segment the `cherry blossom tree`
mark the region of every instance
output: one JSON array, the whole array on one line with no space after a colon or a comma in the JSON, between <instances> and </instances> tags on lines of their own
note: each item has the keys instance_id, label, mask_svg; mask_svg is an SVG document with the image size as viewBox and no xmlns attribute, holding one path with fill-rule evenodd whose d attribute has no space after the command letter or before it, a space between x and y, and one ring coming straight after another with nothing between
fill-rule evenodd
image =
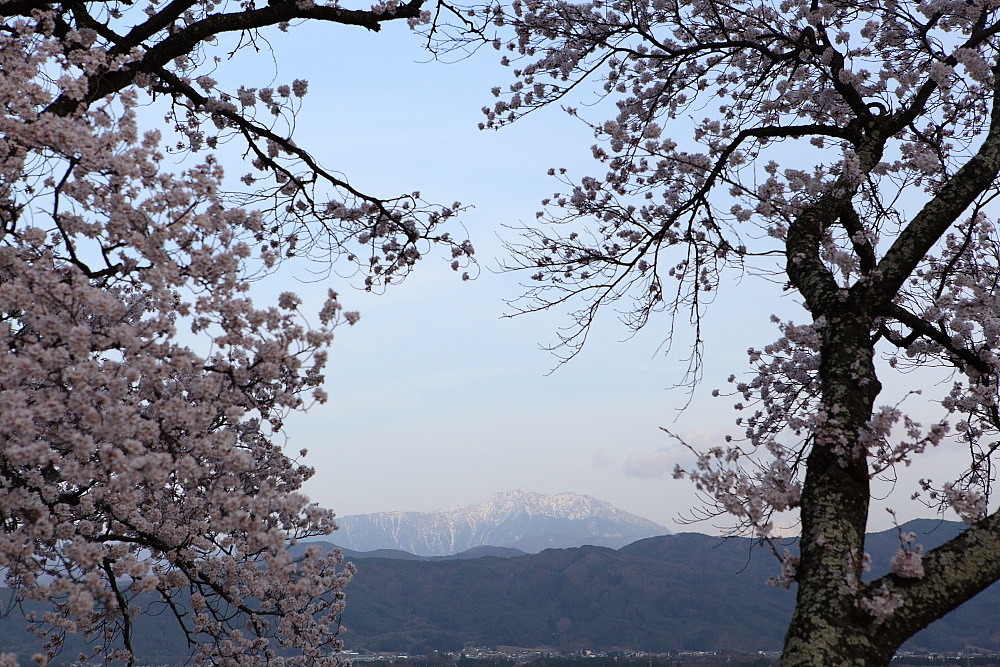
<instances>
[{"instance_id":1,"label":"cherry blossom tree","mask_svg":"<svg viewBox=\"0 0 1000 667\"><path fill-rule=\"evenodd\" d=\"M338 620L351 567L311 546L293 559L288 542L334 530L333 514L308 502L298 489L314 471L282 448L282 422L294 411L324 400L323 369L335 324L356 319L331 292L317 314L304 313L299 298L288 292L264 308L249 299L251 281L296 254L355 263L370 290L400 280L433 243L445 246L456 271L471 262L472 247L437 230L460 206L432 206L415 194L383 198L359 191L295 143L286 131L308 84L298 79L276 87L225 89L211 77L219 61L263 44L265 28L287 30L306 19L377 31L385 21L426 21L420 0L352 10L333 3L178 0L67 2L11 0L0 3L0 339L0 574L13 596L0 602L0 614L18 613L28 601L44 602L29 626L44 640L34 662L42 665L58 654L67 633L81 633L91 648L75 659L134 664L133 627L136 614L154 613L179 625L200 664L338 664ZM249 159L241 192L225 192L222 168L210 151L228 141ZM159 131L142 131L138 107L154 100L166 116L167 146ZM185 154L176 174L166 168L167 152ZM6 653L0 664L13 665L17 657Z\"/></svg>"},{"instance_id":2,"label":"cherry blossom tree","mask_svg":"<svg viewBox=\"0 0 1000 667\"><path fill-rule=\"evenodd\" d=\"M733 376L738 430L675 474L690 478L714 505L764 541L770 540L774 512L797 512L801 527L800 554L782 557L782 582L797 584L797 602L783 654L783 665L886 665L902 642L1000 578L1000 516L989 505L999 438L1000 238L993 201L1000 193L1000 3L990 0L779 0L514 0L470 9L445 4L433 18L432 43L444 51L493 44L513 71L513 84L493 89L495 102L484 109L484 128L496 128L557 102L593 128L602 175L576 179L561 169L550 171L562 184L513 250L512 267L531 276L520 312L562 306L575 315L559 341L570 357L579 349L598 310L611 306L635 330L668 313L671 334L688 315L697 341L691 372L699 373L702 308L730 273L770 280L776 292L793 292L804 309L803 323L780 321L781 338L763 349L750 349L751 376ZM951 448L969 464L957 479L924 479L912 491L918 499L955 512L970 525L959 537L927 553L905 533L889 574L868 582L864 542L874 479L904 466L931 447ZM941 368L947 380L936 415L908 416L897 397L886 397L880 377L916 368Z\"/></svg>"}]
</instances>

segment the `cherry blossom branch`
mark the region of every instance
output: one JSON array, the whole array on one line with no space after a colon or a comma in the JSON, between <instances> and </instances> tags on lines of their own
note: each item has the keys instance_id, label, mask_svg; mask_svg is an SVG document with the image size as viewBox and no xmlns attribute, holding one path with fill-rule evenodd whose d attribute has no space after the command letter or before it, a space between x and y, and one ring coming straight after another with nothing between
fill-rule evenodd
<instances>
[{"instance_id":1,"label":"cherry blossom branch","mask_svg":"<svg viewBox=\"0 0 1000 667\"><path fill-rule=\"evenodd\" d=\"M45 111L58 115L67 115L79 107L117 92L132 84L140 74L157 71L172 60L190 53L202 42L218 34L251 30L299 19L310 19L363 27L372 31L380 31L382 23L401 19L418 18L423 0L411 0L398 6L394 12L378 12L371 10L349 10L334 6L318 5L311 3L279 2L260 9L251 9L225 14L213 14L178 30L167 36L153 46L144 49L139 59L116 70L98 73L89 77L87 91L80 101L64 94L55 99ZM155 34L162 19L149 26L137 28L138 32L116 40L116 47L108 51L110 57L122 56L141 46L141 42Z\"/></svg>"},{"instance_id":2,"label":"cherry blossom branch","mask_svg":"<svg viewBox=\"0 0 1000 667\"><path fill-rule=\"evenodd\" d=\"M974 369L984 380L997 372L994 366L984 361L972 350L955 344L954 338L939 328L934 327L931 323L915 315L898 304L889 304L885 309L885 314L910 328L911 335L901 339L883 329L887 339L898 347L904 348L908 347L920 336L930 339L947 351L956 360L958 369L964 371L968 368Z\"/></svg>"}]
</instances>

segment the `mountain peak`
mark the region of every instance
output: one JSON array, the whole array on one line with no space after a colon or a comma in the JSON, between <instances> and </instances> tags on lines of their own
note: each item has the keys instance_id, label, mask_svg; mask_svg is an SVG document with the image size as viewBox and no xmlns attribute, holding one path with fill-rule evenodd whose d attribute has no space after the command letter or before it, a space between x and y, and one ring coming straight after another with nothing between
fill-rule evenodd
<instances>
[{"instance_id":1,"label":"mountain peak","mask_svg":"<svg viewBox=\"0 0 1000 667\"><path fill-rule=\"evenodd\" d=\"M645 537L668 534L669 530L643 518L623 511L606 502L586 495L571 493L544 494L521 490L495 493L474 505L449 507L435 512L388 512L341 517L338 522L340 529L333 539L341 546L358 551L381 549L399 549L423 556L445 556L481 546L507 547L532 552L554 547L561 548L590 544L616 548Z\"/></svg>"}]
</instances>

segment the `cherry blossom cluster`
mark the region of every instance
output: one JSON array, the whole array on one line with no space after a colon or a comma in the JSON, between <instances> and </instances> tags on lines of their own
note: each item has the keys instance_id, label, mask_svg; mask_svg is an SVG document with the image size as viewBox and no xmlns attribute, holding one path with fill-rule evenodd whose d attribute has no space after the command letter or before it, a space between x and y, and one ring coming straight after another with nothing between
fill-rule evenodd
<instances>
[{"instance_id":1,"label":"cherry blossom cluster","mask_svg":"<svg viewBox=\"0 0 1000 667\"><path fill-rule=\"evenodd\" d=\"M890 568L893 573L902 578L922 578L925 574L921 556L923 547L916 543L916 534L911 532L905 533L900 532L900 549L891 557Z\"/></svg>"},{"instance_id":2,"label":"cherry blossom cluster","mask_svg":"<svg viewBox=\"0 0 1000 667\"><path fill-rule=\"evenodd\" d=\"M795 581L796 574L799 561L798 557L793 555L785 548L780 558L781 568L780 574L776 577L771 578L767 580L767 584L788 589Z\"/></svg>"},{"instance_id":3,"label":"cherry blossom cluster","mask_svg":"<svg viewBox=\"0 0 1000 667\"><path fill-rule=\"evenodd\" d=\"M903 598L898 594L889 590L885 585L881 585L873 594L862 597L859 602L859 607L873 617L875 624L879 624L885 622L904 602Z\"/></svg>"},{"instance_id":4,"label":"cherry blossom cluster","mask_svg":"<svg viewBox=\"0 0 1000 667\"><path fill-rule=\"evenodd\" d=\"M507 52L516 79L507 92L495 86L496 105L484 109L487 127L498 127L546 104L565 100L585 77L601 77L603 95L615 100L618 116L594 124L594 156L609 167L603 178L586 177L545 202L550 208L539 217L548 224L567 224L583 219L599 222L591 233L566 236L530 232L517 264L543 285L531 288L527 309L560 300L571 290L613 302L629 294L628 322L641 327L652 310L664 308L664 278L682 276L692 281L684 299L666 302L673 307L696 302L694 291L715 286L710 276L731 263L744 264L749 222L781 241L789 221L839 177L855 173L861 203L872 206L864 226L838 236L831 230L824 241L825 258L848 278L861 272L855 246L874 246L893 210L875 206L883 196L876 187L881 180L933 188L937 177L954 165L951 152L965 148L984 122L982 101L993 81L983 51L947 37L927 45L918 36L925 4L890 11L876 2L849 3L852 9L836 10L833 2L816 11L808 1L740 8L714 2L512 2L509 8L484 7L480 14L515 34L508 42L496 37L492 43ZM932 128L907 128L901 133L896 156L862 166L851 121L862 108L873 119L916 94L930 96ZM779 146L806 139L815 149L816 160L782 168L767 156ZM951 75L950 84L929 90L921 87L936 63L970 75ZM964 10L952 22L934 14L934 29L972 31ZM689 123L687 110L706 107L717 114ZM663 133L664 126L689 131L691 142ZM675 245L682 261L663 261ZM763 245L754 254L774 252L776 247ZM829 44L817 37L816 27L822 27Z\"/></svg>"},{"instance_id":5,"label":"cherry blossom cluster","mask_svg":"<svg viewBox=\"0 0 1000 667\"><path fill-rule=\"evenodd\" d=\"M292 413L324 400L324 369L335 326L358 321L331 289L317 313L303 312L301 299L288 291L263 307L250 299L251 279L292 255L344 254L361 266L370 289L400 279L433 243L444 243L456 270L468 268L474 249L438 229L461 205L431 206L416 193L385 199L362 193L323 168L272 121L293 114L308 89L306 81L226 93L212 77L208 50L218 35L313 19L377 30L383 21L421 19L420 3L399 4L391 12L343 9L337 4L185 1L59 4L4 2L0 43L0 397L0 573L14 594L0 614L14 613L26 599L43 603L28 626L41 638L35 662L43 665L59 653L69 632L83 635L94 650L70 660L133 664L133 618L149 608L179 625L200 665L331 665L340 663L339 619L352 569L336 551L290 550L301 539L334 531L333 513L310 502L300 491L314 471L282 446L284 422ZM209 150L228 140L243 141L256 170L238 199L222 190L223 168ZM172 104L168 128L180 143L140 128L135 109L152 95L166 95ZM177 171L167 170L165 154L179 149L190 153ZM17 664L15 655L2 654L0 664Z\"/></svg>"}]
</instances>

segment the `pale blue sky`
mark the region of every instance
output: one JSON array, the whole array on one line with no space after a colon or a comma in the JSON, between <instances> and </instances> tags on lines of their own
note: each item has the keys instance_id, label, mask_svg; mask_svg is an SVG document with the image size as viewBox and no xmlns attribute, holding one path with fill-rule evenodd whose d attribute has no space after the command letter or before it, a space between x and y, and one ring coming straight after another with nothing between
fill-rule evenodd
<instances>
[{"instance_id":1,"label":"pale blue sky","mask_svg":"<svg viewBox=\"0 0 1000 667\"><path fill-rule=\"evenodd\" d=\"M518 295L518 276L494 272L503 249L497 237L513 238L501 225L531 224L539 201L559 185L544 173L550 167L567 167L577 176L602 172L590 156L591 130L554 107L534 114L500 132L479 132L480 108L492 102L490 87L506 82L508 74L487 51L454 65L429 62L418 37L401 26L389 26L380 34L335 26L300 26L273 40L278 62L243 51L235 62L224 64L219 79L229 72L249 86L261 87L305 77L311 85L297 120L296 142L362 189L387 196L419 189L428 201L474 204L460 220L473 240L483 271L477 280L463 283L442 258L429 257L404 284L377 296L350 289L359 280L334 275L309 283L311 266L289 266L272 288L290 289L316 301L332 286L348 310L360 310L360 324L338 331L328 373L329 402L287 422L290 449L308 448L317 473L306 489L312 498L342 515L392 510L428 511L449 505L470 504L494 492L518 488L541 492L571 491L590 494L676 530L715 531L711 522L683 528L673 520L698 504L691 483L671 479L672 464L690 459L659 427L669 427L696 445L714 445L733 424L732 399L709 397L730 373L746 371L746 348L765 345L779 334L768 318L773 313L803 321L807 318L789 297L777 298L775 286L731 275L708 314L705 380L690 398L684 389L670 389L683 375L687 351L683 332L669 357L659 349L669 320L661 317L633 339L608 310L581 355L549 376L556 359L538 346L553 341L555 328L569 322L561 312L502 319L504 300ZM901 519L920 513L901 500L897 505ZM873 526L890 525L883 513L875 513ZM931 465L941 468L947 457L937 455Z\"/></svg>"}]
</instances>

